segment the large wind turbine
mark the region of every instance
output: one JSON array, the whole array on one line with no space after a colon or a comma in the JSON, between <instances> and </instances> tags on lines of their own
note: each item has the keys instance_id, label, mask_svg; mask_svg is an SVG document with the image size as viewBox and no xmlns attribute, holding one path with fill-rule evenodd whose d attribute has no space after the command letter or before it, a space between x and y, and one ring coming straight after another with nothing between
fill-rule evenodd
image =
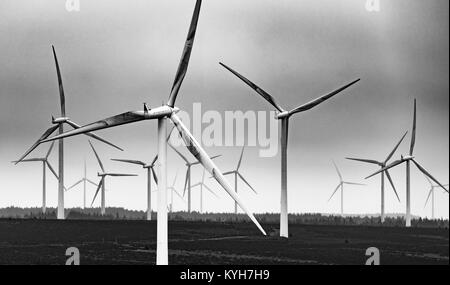
<instances>
[{"instance_id":1,"label":"large wind turbine","mask_svg":"<svg viewBox=\"0 0 450 285\"><path fill-rule=\"evenodd\" d=\"M86 207L86 184L87 182L95 186L96 187L98 187L98 184L95 183L91 180L87 178L87 173L86 160L84 160L84 174L83 178L82 178L75 183L66 190L67 191L75 187L80 183L83 182L83 209L87 208Z\"/></svg>"},{"instance_id":2,"label":"large wind turbine","mask_svg":"<svg viewBox=\"0 0 450 285\"><path fill-rule=\"evenodd\" d=\"M432 219L436 218L435 217L435 189L441 187L438 185L434 185L430 179L426 176L425 177L430 184L430 188L424 207L426 207L431 195L431 201L432 215ZM445 183L444 187L448 187L450 185L446 184Z\"/></svg>"},{"instance_id":3,"label":"large wind turbine","mask_svg":"<svg viewBox=\"0 0 450 285\"><path fill-rule=\"evenodd\" d=\"M385 219L385 194L384 177L385 173L387 177L398 200L400 203L400 199L396 190L392 179L388 171L387 170L382 173L381 174L381 213L381 223L384 223ZM347 159L366 163L373 164L380 166L380 168L384 168L392 157L399 146L403 140L407 133L408 132L406 132L395 146L394 148L383 161L379 161L370 159L354 158L347 158Z\"/></svg>"},{"instance_id":4,"label":"large wind turbine","mask_svg":"<svg viewBox=\"0 0 450 285\"><path fill-rule=\"evenodd\" d=\"M185 181L183 193L183 197L184 197L186 193L186 189L187 189L188 195L187 203L188 207L188 213L192 212L191 211L191 187L192 189L191 182L191 167L195 165L199 165L200 163L199 161L195 161L191 162L180 152L171 144L169 142L169 146L185 161L186 169ZM215 155L217 156L212 156L211 159L214 159L221 156L222 155Z\"/></svg>"},{"instance_id":5,"label":"large wind turbine","mask_svg":"<svg viewBox=\"0 0 450 285\"><path fill-rule=\"evenodd\" d=\"M101 189L101 215L105 215L105 188L106 181L105 181L107 176L117 177L132 176L138 176L135 174L111 173L105 171L103 164L99 156L91 142L89 140L89 143L95 155L102 172L97 174L99 175L97 176L101 177L98 186L91 204L91 208L95 200L100 189Z\"/></svg>"},{"instance_id":6,"label":"large wind turbine","mask_svg":"<svg viewBox=\"0 0 450 285\"><path fill-rule=\"evenodd\" d=\"M45 214L46 212L46 167L48 167L55 177L58 179L58 175L56 173L54 169L51 165L48 160L48 158L53 148L54 144L55 143L52 143L45 156L46 157L40 158L36 158L24 159L19 162L42 162L43 179L42 190L42 213Z\"/></svg>"},{"instance_id":7,"label":"large wind turbine","mask_svg":"<svg viewBox=\"0 0 450 285\"><path fill-rule=\"evenodd\" d=\"M184 48L167 104L150 110L145 104L143 111L133 111L124 113L84 126L77 130L73 130L43 141L59 139L79 134L136 122L144 120L158 119L158 125L158 201L157 224L157 243L156 264L160 265L164 265L168 264L168 226L167 203L167 144L166 140L167 132L167 121L169 119L174 124L181 136L187 148L192 154L218 182L231 197L238 202L241 207L264 235L266 234L261 226L252 213L242 202L240 198L233 190L230 185L217 167L208 155L182 122L176 113L180 110L174 105L183 80L186 74L194 40L201 4L201 0L197 0Z\"/></svg>"},{"instance_id":8,"label":"large wind turbine","mask_svg":"<svg viewBox=\"0 0 450 285\"><path fill-rule=\"evenodd\" d=\"M365 184L357 183L352 182L344 181L342 175L339 170L337 166L334 161L332 161L340 180L339 184L337 186L332 194L328 200L329 201L330 201L336 192L340 189L341 195L341 214L343 217L344 213L344 184L351 185L365 186Z\"/></svg>"},{"instance_id":9,"label":"large wind turbine","mask_svg":"<svg viewBox=\"0 0 450 285\"><path fill-rule=\"evenodd\" d=\"M276 118L281 121L281 135L280 139L281 149L281 192L280 225L280 236L288 238L288 216L287 193L287 156L288 132L289 118L294 114L306 111L318 105L359 81L361 79L358 79L338 89L300 106L288 111L284 110L275 100L271 95L266 92L249 80L240 74L224 64L219 63L224 67L247 84L273 106L277 112Z\"/></svg>"},{"instance_id":10,"label":"large wind turbine","mask_svg":"<svg viewBox=\"0 0 450 285\"><path fill-rule=\"evenodd\" d=\"M215 192L208 186L205 183L205 169L203 169L202 177L201 181L192 185L192 188L199 187L200 187L200 213L203 213L203 187L204 187L211 193L216 197L219 198Z\"/></svg>"},{"instance_id":11,"label":"large wind turbine","mask_svg":"<svg viewBox=\"0 0 450 285\"><path fill-rule=\"evenodd\" d=\"M244 152L245 146L243 146L241 152L239 160L235 170L230 171L223 173L224 176L233 174L234 175L235 187L235 191L237 194L238 190L238 177L256 194L257 194L256 190L252 187L239 171L241 165ZM235 203L234 209L234 213L237 214L237 204Z\"/></svg>"},{"instance_id":12,"label":"large wind turbine","mask_svg":"<svg viewBox=\"0 0 450 285\"><path fill-rule=\"evenodd\" d=\"M47 138L58 129L61 135L64 131L64 124L68 124L70 126L74 129L78 129L80 126L68 117L66 116L65 103L65 98L61 74L55 50L52 45L53 54L55 62L58 81L59 91L60 97L61 117L57 118L52 117L52 122L53 126L46 130L41 136L25 153L18 161L19 162L21 161L40 144L43 140ZM58 191L58 198L57 219L65 219L64 210L64 144L62 139L60 139L58 145L59 156L58 161L58 174L59 178ZM113 144L94 134L90 133L85 133L85 135L89 136L112 146L120 150L124 150L119 147Z\"/></svg>"},{"instance_id":13,"label":"large wind turbine","mask_svg":"<svg viewBox=\"0 0 450 285\"><path fill-rule=\"evenodd\" d=\"M411 219L410 196L411 198L410 191L410 166L411 162L423 173L436 183L443 189L448 193L448 190L428 172L416 161L413 155L415 143L416 131L416 99L414 99L413 123L411 136L411 140L409 154L405 156L401 155L401 159L393 162L380 170L365 178L367 179L378 174L403 163L406 163L406 227L411 227Z\"/></svg>"},{"instance_id":14,"label":"large wind turbine","mask_svg":"<svg viewBox=\"0 0 450 285\"><path fill-rule=\"evenodd\" d=\"M155 163L158 157L157 155L156 155L150 164L137 160L119 159L112 159L110 160L116 161L123 162L131 164L140 165L145 169L147 169L147 220L151 220L151 185L152 175L153 173L153 178L156 184L158 183L157 175L156 174L154 169Z\"/></svg>"}]
</instances>

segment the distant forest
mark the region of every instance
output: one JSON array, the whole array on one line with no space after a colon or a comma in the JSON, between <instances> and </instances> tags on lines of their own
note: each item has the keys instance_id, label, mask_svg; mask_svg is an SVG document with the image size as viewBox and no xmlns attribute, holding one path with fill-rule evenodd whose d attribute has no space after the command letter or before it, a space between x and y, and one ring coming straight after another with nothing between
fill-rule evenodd
<instances>
[{"instance_id":1,"label":"distant forest","mask_svg":"<svg viewBox=\"0 0 450 285\"><path fill-rule=\"evenodd\" d=\"M338 215L316 214L289 214L289 223L294 224L317 225L349 225L380 226L380 217L372 214L368 215L348 215L342 216ZM66 218L73 220L81 220L85 219L94 220L145 220L146 216L145 212L112 207L106 209L106 215L101 217L99 208L88 208L84 209L78 208L66 209ZM199 221L236 223L243 222L250 222L249 218L244 214L224 213L173 212L169 214L169 220L184 221ZM47 213L43 215L40 208L27 208L9 207L0 209L0 218L7 219L56 219L56 208L47 208ZM434 219L434 220L418 217L413 217L412 224L413 227L449 228L449 219ZM388 214L383 226L400 227L404 226L404 221L403 214ZM279 224L279 214L275 213L266 213L264 214L255 214L256 218L263 224ZM154 211L151 218L156 219L156 214Z\"/></svg>"}]
</instances>

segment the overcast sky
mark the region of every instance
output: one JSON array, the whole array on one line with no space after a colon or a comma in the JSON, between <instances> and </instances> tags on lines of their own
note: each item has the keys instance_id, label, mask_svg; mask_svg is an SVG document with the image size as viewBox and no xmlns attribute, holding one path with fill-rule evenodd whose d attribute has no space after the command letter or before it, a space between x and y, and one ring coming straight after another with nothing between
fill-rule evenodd
<instances>
[{"instance_id":1,"label":"overcast sky","mask_svg":"<svg viewBox=\"0 0 450 285\"><path fill-rule=\"evenodd\" d=\"M365 10L365 0L261 0L231 1L208 0L203 3L196 37L188 72L177 100L177 106L190 113L194 103L201 103L203 111L272 111L271 106L217 63L222 61L239 71L275 97L284 108L291 109L356 78L362 78L361 82L334 98L307 112L296 115L291 118L288 157L288 190L289 212L339 213L340 206L338 197L326 202L339 181L331 162L335 160L347 180L362 182L376 167L344 160L345 156L358 156L383 160L404 132L411 129L413 100L417 97L418 111L417 134L415 154L419 162L443 183L448 183L449 161L449 3L445 0L411 0L381 1L381 11L373 14ZM51 115L59 116L59 97L51 44L55 45L62 72L66 96L67 115L81 125L129 110L140 110L144 101L154 108L167 100L181 53L195 2L183 0L157 1L81 0L81 11L68 13L62 0L43 1L4 0L0 2L0 206L41 206L41 166L37 164L12 165L10 161L17 159L50 125ZM149 161L156 153L156 122L149 121L97 132L102 136L123 147L124 153L95 142L107 170L138 173L139 177L108 179L106 205L133 209L145 209L145 174L142 168L111 162L109 158L129 158ZM278 212L280 195L280 155L269 158L259 157L259 147L247 147L241 171L258 192L257 197L243 185L238 186L245 201L255 212ZM66 139L66 185L81 179L84 156L88 163L88 176L94 181L99 168L84 136ZM367 187L347 187L345 194L345 213L378 213L380 205L379 176L366 181ZM431 208L423 208L429 187L424 175L412 167L412 213L423 216L431 215ZM386 209L388 213L405 211L405 167L401 166L391 171L402 201L398 203L387 185ZM206 194L206 211L233 211L233 201L214 181L208 180L221 198ZM207 147L208 154L224 154L216 162L223 171L231 170L237 162L241 147ZM177 187L182 191L185 168L183 162L169 150L169 184L179 169ZM436 191L436 216L449 218L448 194ZM48 206L57 206L57 182L48 174ZM66 207L81 206L82 188L66 193ZM395 157L407 152L410 139L408 135ZM41 156L49 145L42 145L30 156ZM193 183L200 179L201 170L200 166L193 171ZM193 193L193 209L198 209L198 192ZM57 167L57 151L51 155L52 166ZM182 201L175 199L174 209L185 207ZM96 189L88 188L89 203Z\"/></svg>"}]
</instances>

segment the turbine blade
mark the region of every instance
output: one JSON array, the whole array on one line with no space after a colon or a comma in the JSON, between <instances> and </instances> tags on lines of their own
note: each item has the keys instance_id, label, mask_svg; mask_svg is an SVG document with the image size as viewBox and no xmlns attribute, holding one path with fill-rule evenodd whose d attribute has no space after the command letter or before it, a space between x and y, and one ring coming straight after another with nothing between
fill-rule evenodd
<instances>
[{"instance_id":1,"label":"turbine blade","mask_svg":"<svg viewBox=\"0 0 450 285\"><path fill-rule=\"evenodd\" d=\"M184 187L183 193L183 197L185 196L186 188L187 188L188 180L190 172L190 168L188 168L186 172L185 182Z\"/></svg>"},{"instance_id":2,"label":"turbine blade","mask_svg":"<svg viewBox=\"0 0 450 285\"><path fill-rule=\"evenodd\" d=\"M102 186L104 179L104 178L103 176L99 182L98 186L93 199L91 204L91 208L93 204L98 194L98 193Z\"/></svg>"},{"instance_id":3,"label":"turbine blade","mask_svg":"<svg viewBox=\"0 0 450 285\"><path fill-rule=\"evenodd\" d=\"M73 188L82 182L83 182L84 179L81 179L78 181L68 188L67 187L67 191Z\"/></svg>"},{"instance_id":4,"label":"turbine blade","mask_svg":"<svg viewBox=\"0 0 450 285\"><path fill-rule=\"evenodd\" d=\"M395 161L383 168L382 168L379 170L370 175L365 178L366 179L370 178L382 172L387 170L400 164L406 161L404 160L398 160L396 161Z\"/></svg>"},{"instance_id":5,"label":"turbine blade","mask_svg":"<svg viewBox=\"0 0 450 285\"><path fill-rule=\"evenodd\" d=\"M123 149L110 142L95 134L88 132L83 134L90 137L91 137L95 139L113 147L121 151L123 151ZM65 121L72 127L75 129L79 129L81 126L74 122L70 120Z\"/></svg>"},{"instance_id":6,"label":"turbine blade","mask_svg":"<svg viewBox=\"0 0 450 285\"><path fill-rule=\"evenodd\" d=\"M147 165L144 162L136 160L120 159L111 159L112 161L116 161L121 162L133 164L144 166Z\"/></svg>"},{"instance_id":7,"label":"turbine blade","mask_svg":"<svg viewBox=\"0 0 450 285\"><path fill-rule=\"evenodd\" d=\"M388 179L395 194L399 202L401 202L401 201L395 187L392 179L388 170L386 170L385 173Z\"/></svg>"},{"instance_id":8,"label":"turbine blade","mask_svg":"<svg viewBox=\"0 0 450 285\"><path fill-rule=\"evenodd\" d=\"M157 160L158 159L158 155L156 155L152 161L150 165L153 166Z\"/></svg>"},{"instance_id":9,"label":"turbine blade","mask_svg":"<svg viewBox=\"0 0 450 285\"><path fill-rule=\"evenodd\" d=\"M385 160L385 163L387 163L391 158L394 154L397 149L407 134L409 132L405 132L405 133L400 140L396 145L389 155L387 157Z\"/></svg>"},{"instance_id":10,"label":"turbine blade","mask_svg":"<svg viewBox=\"0 0 450 285\"><path fill-rule=\"evenodd\" d=\"M425 179L426 178L432 188L434 186L432 182L428 177L428 176L424 174Z\"/></svg>"},{"instance_id":11,"label":"turbine blade","mask_svg":"<svg viewBox=\"0 0 450 285\"><path fill-rule=\"evenodd\" d=\"M177 168L176 174L175 174L173 182L171 187L174 188L175 186L175 185L177 178L178 174L178 170Z\"/></svg>"},{"instance_id":12,"label":"turbine blade","mask_svg":"<svg viewBox=\"0 0 450 285\"><path fill-rule=\"evenodd\" d=\"M428 194L425 204L424 203L424 208L425 208L427 204L432 193L433 189L431 189Z\"/></svg>"},{"instance_id":13,"label":"turbine blade","mask_svg":"<svg viewBox=\"0 0 450 285\"><path fill-rule=\"evenodd\" d=\"M105 170L101 160L98 154L95 149L90 140L88 141L95 155L100 167L103 172L105 172Z\"/></svg>"},{"instance_id":14,"label":"turbine blade","mask_svg":"<svg viewBox=\"0 0 450 285\"><path fill-rule=\"evenodd\" d=\"M329 202L338 190L340 188L341 184L342 183L339 183L328 200L328 202Z\"/></svg>"},{"instance_id":15,"label":"turbine blade","mask_svg":"<svg viewBox=\"0 0 450 285\"><path fill-rule=\"evenodd\" d=\"M203 186L212 194L217 198L219 198L219 197L210 187L203 183Z\"/></svg>"},{"instance_id":16,"label":"turbine blade","mask_svg":"<svg viewBox=\"0 0 450 285\"><path fill-rule=\"evenodd\" d=\"M277 103L273 97L255 84L240 74L236 71L224 64L220 62L218 63L221 65L232 73L244 82L254 90L260 95L268 102L280 112L284 112L284 109L278 104Z\"/></svg>"},{"instance_id":17,"label":"turbine blade","mask_svg":"<svg viewBox=\"0 0 450 285\"><path fill-rule=\"evenodd\" d=\"M353 185L364 186L368 186L365 184L351 182L345 182L344 180L344 184Z\"/></svg>"},{"instance_id":18,"label":"turbine blade","mask_svg":"<svg viewBox=\"0 0 450 285\"><path fill-rule=\"evenodd\" d=\"M414 99L414 105L413 118L413 122L411 138L410 149L409 153L412 157L413 153L415 144L416 130L416 99Z\"/></svg>"},{"instance_id":19,"label":"turbine blade","mask_svg":"<svg viewBox=\"0 0 450 285\"><path fill-rule=\"evenodd\" d=\"M334 161L333 159L332 161L334 166L341 181L343 180L343 178L335 162Z\"/></svg>"},{"instance_id":20,"label":"turbine blade","mask_svg":"<svg viewBox=\"0 0 450 285\"><path fill-rule=\"evenodd\" d=\"M368 163L373 164L380 165L380 162L379 162L375 160L368 159L352 158L347 157L346 159L356 161Z\"/></svg>"},{"instance_id":21,"label":"turbine blade","mask_svg":"<svg viewBox=\"0 0 450 285\"><path fill-rule=\"evenodd\" d=\"M170 143L168 143L169 147L171 147L184 161L188 164L190 164L190 161L183 155Z\"/></svg>"},{"instance_id":22,"label":"turbine blade","mask_svg":"<svg viewBox=\"0 0 450 285\"><path fill-rule=\"evenodd\" d=\"M153 174L153 178L156 184L158 184L158 180L156 172L152 166L151 169L151 170Z\"/></svg>"},{"instance_id":23,"label":"turbine blade","mask_svg":"<svg viewBox=\"0 0 450 285\"><path fill-rule=\"evenodd\" d=\"M59 126L57 125L55 125L46 130L36 142L20 157L15 164L16 164L21 161L30 153L40 144L43 139L45 139L53 133Z\"/></svg>"},{"instance_id":24,"label":"turbine blade","mask_svg":"<svg viewBox=\"0 0 450 285\"><path fill-rule=\"evenodd\" d=\"M435 178L426 170L417 162L413 159L412 160L412 161L420 171L426 175L437 184L448 193L449 191Z\"/></svg>"},{"instance_id":25,"label":"turbine blade","mask_svg":"<svg viewBox=\"0 0 450 285\"><path fill-rule=\"evenodd\" d=\"M58 83L60 98L61 116L64 117L65 117L65 98L62 80L60 69L54 46L52 44L52 49L57 73Z\"/></svg>"},{"instance_id":26,"label":"turbine blade","mask_svg":"<svg viewBox=\"0 0 450 285\"><path fill-rule=\"evenodd\" d=\"M45 159L49 159L48 158L54 146L54 142L52 142L52 143L46 154Z\"/></svg>"},{"instance_id":27,"label":"turbine blade","mask_svg":"<svg viewBox=\"0 0 450 285\"><path fill-rule=\"evenodd\" d=\"M65 132L62 134L46 139L42 139L41 142L46 142L69 137L99 130L113 127L125 124L127 124L143 120L154 118L155 117L146 117L142 111L132 111L110 117L81 127L70 131Z\"/></svg>"},{"instance_id":28,"label":"turbine blade","mask_svg":"<svg viewBox=\"0 0 450 285\"><path fill-rule=\"evenodd\" d=\"M242 179L242 182L243 180L245 184L246 183L249 188L256 194L258 194L255 189L251 186L245 178L238 172L238 174L237 172L238 176Z\"/></svg>"},{"instance_id":29,"label":"turbine blade","mask_svg":"<svg viewBox=\"0 0 450 285\"><path fill-rule=\"evenodd\" d=\"M238 194L234 191L221 172L196 140L189 131L184 125L176 114L173 112L170 118L175 125L179 132L187 148L201 163L208 172L213 175L216 180L224 189L236 202L241 208L244 211L263 234L266 235L264 230L256 219L253 214L242 202Z\"/></svg>"},{"instance_id":30,"label":"turbine blade","mask_svg":"<svg viewBox=\"0 0 450 285\"><path fill-rule=\"evenodd\" d=\"M237 166L236 170L238 171L241 165L244 152L245 146L243 146L242 149L239 160Z\"/></svg>"},{"instance_id":31,"label":"turbine blade","mask_svg":"<svg viewBox=\"0 0 450 285\"><path fill-rule=\"evenodd\" d=\"M38 158L31 158L29 159L24 159L20 161L13 161L13 163L17 163L21 162L19 163L28 162L37 162L45 160L46 159Z\"/></svg>"},{"instance_id":32,"label":"turbine blade","mask_svg":"<svg viewBox=\"0 0 450 285\"><path fill-rule=\"evenodd\" d=\"M136 174L132 174L116 173L109 173L106 175L114 177L124 177L139 176Z\"/></svg>"},{"instance_id":33,"label":"turbine blade","mask_svg":"<svg viewBox=\"0 0 450 285\"><path fill-rule=\"evenodd\" d=\"M54 169L48 161L46 161L46 164L50 170L56 178L58 180L59 180L59 176L58 175Z\"/></svg>"},{"instance_id":34,"label":"turbine blade","mask_svg":"<svg viewBox=\"0 0 450 285\"><path fill-rule=\"evenodd\" d=\"M88 182L95 186L97 186L99 185L95 183L89 179L86 179L87 181Z\"/></svg>"},{"instance_id":35,"label":"turbine blade","mask_svg":"<svg viewBox=\"0 0 450 285\"><path fill-rule=\"evenodd\" d=\"M202 0L197 0L194 10L190 26L180 62L178 67L173 85L171 91L168 103L168 106L173 107L175 103L176 99L178 93L187 71L190 57L194 42L199 16Z\"/></svg>"},{"instance_id":36,"label":"turbine blade","mask_svg":"<svg viewBox=\"0 0 450 285\"><path fill-rule=\"evenodd\" d=\"M173 189L174 193L184 202L184 198L179 194L181 193L177 193L179 192L175 190L177 189Z\"/></svg>"},{"instance_id":37,"label":"turbine blade","mask_svg":"<svg viewBox=\"0 0 450 285\"><path fill-rule=\"evenodd\" d=\"M333 91L318 98L300 106L290 111L289 112L289 116L290 115L308 110L322 103L328 99L336 95L359 81L361 79L357 79L340 88Z\"/></svg>"}]
</instances>

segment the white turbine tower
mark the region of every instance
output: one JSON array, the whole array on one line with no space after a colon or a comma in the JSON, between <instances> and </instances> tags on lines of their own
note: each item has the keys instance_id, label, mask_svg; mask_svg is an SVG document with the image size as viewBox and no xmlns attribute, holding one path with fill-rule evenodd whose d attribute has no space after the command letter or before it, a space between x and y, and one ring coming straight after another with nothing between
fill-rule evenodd
<instances>
[{"instance_id":1,"label":"white turbine tower","mask_svg":"<svg viewBox=\"0 0 450 285\"><path fill-rule=\"evenodd\" d=\"M99 175L97 176L101 177L98 186L91 204L91 208L95 200L100 189L101 189L101 215L105 215L105 188L106 181L105 181L107 176L115 177L136 176L138 175L134 174L112 173L105 171L103 164L99 156L91 142L89 140L89 143L95 155L102 172L97 174Z\"/></svg>"},{"instance_id":2,"label":"white turbine tower","mask_svg":"<svg viewBox=\"0 0 450 285\"><path fill-rule=\"evenodd\" d=\"M75 187L79 184L83 182L83 209L87 208L86 207L86 184L89 183L95 186L96 187L98 187L98 184L95 183L91 180L87 178L87 171L86 160L84 160L84 174L83 178L82 178L75 183L66 190L67 191Z\"/></svg>"},{"instance_id":3,"label":"white turbine tower","mask_svg":"<svg viewBox=\"0 0 450 285\"><path fill-rule=\"evenodd\" d=\"M280 236L283 237L288 238L288 216L287 193L287 154L289 119L293 114L306 111L320 104L344 90L359 81L361 79L358 79L338 89L300 106L289 111L284 110L274 99L271 95L266 92L249 80L240 74L224 64L219 63L224 67L247 84L273 106L277 112L276 118L281 121L281 135L280 139L281 149L281 192L280 223Z\"/></svg>"},{"instance_id":4,"label":"white turbine tower","mask_svg":"<svg viewBox=\"0 0 450 285\"><path fill-rule=\"evenodd\" d=\"M45 156L46 157L40 158L36 158L24 159L19 162L42 162L43 179L42 190L42 213L45 214L46 212L46 167L48 167L55 177L58 179L58 175L56 173L54 169L51 165L48 160L48 158L53 148L54 144L55 143L52 143Z\"/></svg>"},{"instance_id":5,"label":"white turbine tower","mask_svg":"<svg viewBox=\"0 0 450 285\"><path fill-rule=\"evenodd\" d=\"M428 172L416 161L413 155L415 143L416 129L416 100L414 100L413 123L411 136L411 140L409 154L405 156L401 155L401 159L393 162L380 170L365 178L367 179L378 174L403 163L406 163L406 220L405 218L406 227L411 227L411 218L410 197L411 199L410 190L410 166L411 162L424 174L436 183L443 189L448 193L448 190Z\"/></svg>"},{"instance_id":6,"label":"white turbine tower","mask_svg":"<svg viewBox=\"0 0 450 285\"><path fill-rule=\"evenodd\" d=\"M188 207L187 212L190 213L191 211L191 201L192 203L191 194L191 187L192 189L191 181L192 183L191 176L191 170L192 166L198 165L201 163L198 161L194 161L192 162L188 159L171 144L169 142L169 147L171 147L185 162L186 168L185 181L183 193L183 197L184 197L186 193L186 188L188 193L187 206ZM212 156L211 159L214 159L219 157L222 155L215 155L217 156Z\"/></svg>"},{"instance_id":7,"label":"white turbine tower","mask_svg":"<svg viewBox=\"0 0 450 285\"><path fill-rule=\"evenodd\" d=\"M112 159L110 160L116 161L123 162L131 164L140 165L145 169L147 170L147 220L151 220L151 191L152 193L151 187L152 173L156 185L158 181L156 173L154 169L155 163L158 157L157 155L156 155L150 164L137 160L119 159Z\"/></svg>"},{"instance_id":8,"label":"white turbine tower","mask_svg":"<svg viewBox=\"0 0 450 285\"><path fill-rule=\"evenodd\" d=\"M435 190L436 188L440 188L440 186L438 185L433 184L431 180L426 176L425 177L430 185L430 189L425 203L424 208L425 208L431 196L431 201L432 215L432 219L435 219ZM446 184L444 185L441 186L447 187L450 185L448 184ZM448 191L443 193L447 193L448 195Z\"/></svg>"},{"instance_id":9,"label":"white turbine tower","mask_svg":"<svg viewBox=\"0 0 450 285\"><path fill-rule=\"evenodd\" d=\"M219 198L215 192L208 186L205 183L205 169L203 169L202 178L200 182L196 183L191 186L192 188L199 187L200 187L200 213L203 213L203 204L204 206L203 197L203 187L205 188L212 194L217 198Z\"/></svg>"},{"instance_id":10,"label":"white turbine tower","mask_svg":"<svg viewBox=\"0 0 450 285\"><path fill-rule=\"evenodd\" d=\"M398 200L400 203L400 199L396 190L392 179L389 173L389 171L385 170L381 175L381 211L380 213L381 223L384 223L385 219L385 196L384 175L386 174L387 177ZM357 161L366 163L373 164L380 166L380 168L384 168L392 157L399 146L403 140L407 133L408 132L406 132L395 146L393 150L388 155L385 160L381 161L374 160L370 159L354 158L346 158L349 160Z\"/></svg>"},{"instance_id":11,"label":"white turbine tower","mask_svg":"<svg viewBox=\"0 0 450 285\"><path fill-rule=\"evenodd\" d=\"M235 170L230 171L223 173L224 176L229 175L234 175L235 187L235 191L237 194L238 190L238 178L239 178L256 194L257 194L256 190L252 187L239 171L241 165L244 152L245 146L243 146L241 152L239 160ZM237 214L238 208L237 210L237 205L235 202L234 209L234 213Z\"/></svg>"},{"instance_id":12,"label":"white turbine tower","mask_svg":"<svg viewBox=\"0 0 450 285\"><path fill-rule=\"evenodd\" d=\"M328 200L329 201L330 201L337 191L340 189L341 199L341 216L345 215L344 214L344 184L351 185L365 186L365 184L357 183L352 182L344 181L342 175L339 170L337 166L334 161L332 161L340 180L339 184L337 186L332 194Z\"/></svg>"},{"instance_id":13,"label":"white turbine tower","mask_svg":"<svg viewBox=\"0 0 450 285\"><path fill-rule=\"evenodd\" d=\"M59 66L55 50L52 45L53 54L55 62L57 74L60 98L61 117L57 118L52 117L52 122L53 126L46 130L41 136L25 153L18 161L19 162L21 161L40 144L43 140L47 138L58 129L61 135L64 131L64 124L68 124L70 126L74 129L77 129L81 126L76 123L66 116L65 103L65 98L61 75ZM62 138L58 144L59 157L58 158L58 175L59 179L58 190L58 198L57 219L65 219L64 208L64 144ZM89 136L103 142L116 148L122 151L124 150L113 144L94 134L90 133L85 133L85 135Z\"/></svg>"},{"instance_id":14,"label":"white turbine tower","mask_svg":"<svg viewBox=\"0 0 450 285\"><path fill-rule=\"evenodd\" d=\"M266 234L261 226L252 213L242 202L240 198L233 190L221 172L201 146L181 121L177 114L179 108L175 107L175 102L183 80L187 71L190 55L192 50L201 4L201 0L197 0L187 38L185 45L169 98L167 105L151 109L144 107L144 111L133 111L124 113L84 126L79 129L70 131L43 141L59 139L79 134L136 122L144 120L158 119L158 201L157 224L157 240L156 265L164 265L168 264L168 226L167 203L167 144L166 140L167 134L167 121L169 119L174 124L181 136L187 148L191 153L217 181L232 198L237 201L240 206L246 213L264 235Z\"/></svg>"}]
</instances>

